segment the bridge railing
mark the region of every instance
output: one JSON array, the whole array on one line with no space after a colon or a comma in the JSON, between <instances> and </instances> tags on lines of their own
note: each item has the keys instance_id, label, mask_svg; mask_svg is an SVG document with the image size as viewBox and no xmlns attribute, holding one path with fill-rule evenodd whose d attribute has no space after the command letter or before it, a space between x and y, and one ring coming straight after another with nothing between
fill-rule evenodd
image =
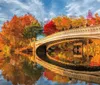
<instances>
[{"instance_id":1,"label":"bridge railing","mask_svg":"<svg viewBox=\"0 0 100 85\"><path fill-rule=\"evenodd\" d=\"M42 44L45 43L52 41L58 40L66 38L70 38L79 37L86 37L86 36L90 37L88 36L92 37L92 35L94 39L94 37L98 37L99 34L100 36L100 26L93 26L91 27L81 28L68 30L56 33L55 33L44 38L37 41L36 42L36 47L37 47Z\"/></svg>"}]
</instances>

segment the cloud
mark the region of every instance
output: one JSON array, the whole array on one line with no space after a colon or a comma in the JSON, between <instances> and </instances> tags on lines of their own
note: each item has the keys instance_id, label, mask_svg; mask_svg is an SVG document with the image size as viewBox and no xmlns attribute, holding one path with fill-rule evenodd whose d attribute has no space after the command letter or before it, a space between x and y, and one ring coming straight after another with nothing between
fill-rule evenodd
<instances>
[{"instance_id":1,"label":"cloud","mask_svg":"<svg viewBox=\"0 0 100 85\"><path fill-rule=\"evenodd\" d=\"M26 5L17 0L3 0L7 3L10 4L14 3L12 4L18 5L22 8L28 10L29 8L30 7Z\"/></svg>"},{"instance_id":2,"label":"cloud","mask_svg":"<svg viewBox=\"0 0 100 85\"><path fill-rule=\"evenodd\" d=\"M51 19L52 18L56 16L57 15L53 12L50 12L49 14Z\"/></svg>"},{"instance_id":3,"label":"cloud","mask_svg":"<svg viewBox=\"0 0 100 85\"><path fill-rule=\"evenodd\" d=\"M86 16L87 15L88 10L91 10L94 14L96 10L98 10L100 6L99 5L99 3L97 2L98 0L96 1L96 0L91 0L90 2L89 0L71 0L69 3L66 4L65 9L66 9L66 12L69 17L70 15L74 15L74 16L80 16L80 15ZM100 1L100 0L99 0Z\"/></svg>"},{"instance_id":4,"label":"cloud","mask_svg":"<svg viewBox=\"0 0 100 85\"><path fill-rule=\"evenodd\" d=\"M100 2L100 0L96 0L99 2Z\"/></svg>"},{"instance_id":5,"label":"cloud","mask_svg":"<svg viewBox=\"0 0 100 85\"><path fill-rule=\"evenodd\" d=\"M94 14L97 13L100 15L100 9L99 9L95 11Z\"/></svg>"},{"instance_id":6,"label":"cloud","mask_svg":"<svg viewBox=\"0 0 100 85\"><path fill-rule=\"evenodd\" d=\"M24 2L20 0L1 0L3 1L0 0L0 27L1 25L4 21L9 20L11 19L13 15L18 15L19 16L23 15L27 13L29 13L36 17L39 21L43 21L43 20L45 16L44 6L42 2L39 0L23 0L27 2Z\"/></svg>"}]
</instances>

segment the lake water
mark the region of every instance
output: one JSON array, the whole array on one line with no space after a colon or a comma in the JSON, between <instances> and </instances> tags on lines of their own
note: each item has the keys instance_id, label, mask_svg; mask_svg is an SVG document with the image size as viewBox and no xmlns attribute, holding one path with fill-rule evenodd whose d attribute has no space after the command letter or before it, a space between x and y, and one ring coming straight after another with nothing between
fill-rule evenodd
<instances>
[{"instance_id":1,"label":"lake water","mask_svg":"<svg viewBox=\"0 0 100 85\"><path fill-rule=\"evenodd\" d=\"M3 63L0 63L0 85L98 85L100 84L89 83L84 81L76 80L69 80L63 83L59 82L60 81L58 78L58 81L54 81L54 78L52 81L49 77L49 80L48 78L44 76L44 72L47 70L42 67L43 66L38 65L34 65L27 56L20 55L18 54L19 55L12 54L9 56L5 56L7 55L2 54L3 56L0 57L3 57L4 55L4 59L3 58L1 62ZM43 36L38 36L38 39L45 37ZM53 74L51 73L50 73L51 75L50 76Z\"/></svg>"}]
</instances>

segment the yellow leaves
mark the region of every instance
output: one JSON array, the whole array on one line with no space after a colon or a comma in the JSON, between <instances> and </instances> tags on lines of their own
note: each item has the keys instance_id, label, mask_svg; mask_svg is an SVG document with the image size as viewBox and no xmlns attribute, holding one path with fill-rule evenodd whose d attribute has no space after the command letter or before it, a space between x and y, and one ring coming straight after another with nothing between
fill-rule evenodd
<instances>
[{"instance_id":1,"label":"yellow leaves","mask_svg":"<svg viewBox=\"0 0 100 85\"><path fill-rule=\"evenodd\" d=\"M54 22L56 26L56 29L60 30L58 31L67 30L71 28L71 27L74 28L78 28L84 26L86 26L86 19L82 16L80 16L80 17L76 19L75 17L75 19L67 17L68 16L59 16L57 17L52 19Z\"/></svg>"},{"instance_id":2,"label":"yellow leaves","mask_svg":"<svg viewBox=\"0 0 100 85\"><path fill-rule=\"evenodd\" d=\"M71 25L71 21L70 18L66 17L67 16L63 16L61 17L60 15L59 17L53 18L54 24L55 22L56 27L59 31L64 30L68 30L69 29Z\"/></svg>"},{"instance_id":3,"label":"yellow leaves","mask_svg":"<svg viewBox=\"0 0 100 85\"><path fill-rule=\"evenodd\" d=\"M93 43L89 46L93 48L90 50L92 50L91 54L94 54L93 57L90 62L91 66L100 66L100 40L98 39L92 39Z\"/></svg>"},{"instance_id":4,"label":"yellow leaves","mask_svg":"<svg viewBox=\"0 0 100 85\"><path fill-rule=\"evenodd\" d=\"M71 22L70 18L69 18L65 16L63 17L62 18L62 28L63 26L64 30L68 30L71 26Z\"/></svg>"},{"instance_id":5,"label":"yellow leaves","mask_svg":"<svg viewBox=\"0 0 100 85\"><path fill-rule=\"evenodd\" d=\"M57 29L60 30L62 30L61 23L61 17L57 17L52 19L55 24Z\"/></svg>"},{"instance_id":6,"label":"yellow leaves","mask_svg":"<svg viewBox=\"0 0 100 85\"><path fill-rule=\"evenodd\" d=\"M72 19L72 23L70 24L72 24L72 28L78 28L84 26L85 26L86 22L84 18L85 17L81 17L77 19Z\"/></svg>"},{"instance_id":7,"label":"yellow leaves","mask_svg":"<svg viewBox=\"0 0 100 85\"><path fill-rule=\"evenodd\" d=\"M2 50L3 52L6 56L10 56L10 54L11 48L9 46L5 45Z\"/></svg>"}]
</instances>

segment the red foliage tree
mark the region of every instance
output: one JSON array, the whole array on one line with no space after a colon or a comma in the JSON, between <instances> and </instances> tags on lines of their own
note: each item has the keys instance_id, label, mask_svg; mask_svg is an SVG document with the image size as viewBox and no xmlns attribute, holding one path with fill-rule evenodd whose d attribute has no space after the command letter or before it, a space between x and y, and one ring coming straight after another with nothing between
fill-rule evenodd
<instances>
[{"instance_id":1,"label":"red foliage tree","mask_svg":"<svg viewBox=\"0 0 100 85\"><path fill-rule=\"evenodd\" d=\"M88 19L87 22L88 26L92 26L96 25L96 19L94 18L90 18L92 19Z\"/></svg>"},{"instance_id":2,"label":"red foliage tree","mask_svg":"<svg viewBox=\"0 0 100 85\"><path fill-rule=\"evenodd\" d=\"M44 25L44 34L49 35L54 33L58 31L56 28L56 26L53 21L52 21L48 22L48 23Z\"/></svg>"}]
</instances>

